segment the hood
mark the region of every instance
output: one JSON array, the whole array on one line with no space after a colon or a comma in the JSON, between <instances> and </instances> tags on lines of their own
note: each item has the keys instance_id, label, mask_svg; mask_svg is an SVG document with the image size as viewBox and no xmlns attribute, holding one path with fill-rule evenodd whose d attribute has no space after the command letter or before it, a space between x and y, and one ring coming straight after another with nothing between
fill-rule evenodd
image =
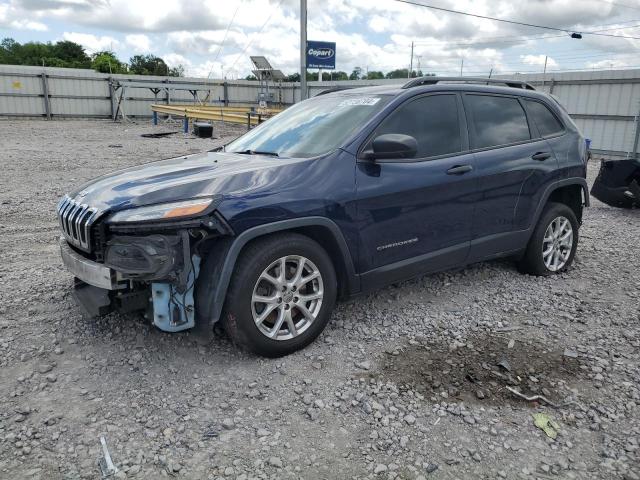
<instances>
[{"instance_id":1,"label":"hood","mask_svg":"<svg viewBox=\"0 0 640 480\"><path fill-rule=\"evenodd\" d=\"M254 184L274 170L296 163L303 162L307 159L295 159L274 157L262 155L251 155L221 152L205 152L197 154L149 163L130 168L100 177L84 185L69 195L78 202L96 208L99 212L114 211L141 206L189 199L217 194L234 194L233 190L247 188L247 184Z\"/></svg>"}]
</instances>

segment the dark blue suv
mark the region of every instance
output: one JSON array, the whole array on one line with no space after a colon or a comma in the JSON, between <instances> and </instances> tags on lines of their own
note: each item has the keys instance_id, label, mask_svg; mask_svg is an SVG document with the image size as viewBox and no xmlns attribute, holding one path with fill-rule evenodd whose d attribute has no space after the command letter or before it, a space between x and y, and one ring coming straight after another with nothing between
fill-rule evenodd
<instances>
[{"instance_id":1,"label":"dark blue suv","mask_svg":"<svg viewBox=\"0 0 640 480\"><path fill-rule=\"evenodd\" d=\"M559 102L521 81L426 77L412 80L404 86L367 87L326 93L294 105L219 150L137 166L96 179L61 199L57 209L62 230L61 247L64 263L76 278L73 295L91 315L119 312L144 311L153 324L165 331L195 330L204 339L210 335L219 320L236 343L262 355L278 357L306 346L321 332L329 320L335 301L415 276L500 257L514 257L523 273L549 275L565 271L572 263L576 250L583 206L588 205L585 141Z\"/></svg>"}]
</instances>

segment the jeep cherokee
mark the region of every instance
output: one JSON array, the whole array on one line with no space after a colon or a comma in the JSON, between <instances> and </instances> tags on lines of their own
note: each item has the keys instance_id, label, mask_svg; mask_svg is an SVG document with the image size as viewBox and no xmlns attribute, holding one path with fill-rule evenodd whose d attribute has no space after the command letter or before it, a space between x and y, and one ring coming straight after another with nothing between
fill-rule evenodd
<instances>
[{"instance_id":1,"label":"jeep cherokee","mask_svg":"<svg viewBox=\"0 0 640 480\"><path fill-rule=\"evenodd\" d=\"M345 298L405 279L499 257L515 257L521 271L539 276L561 273L571 265L577 248L583 206L588 205L585 141L566 112L555 99L522 82L510 80L424 77L411 80L403 86L378 86L331 92L300 102L215 151L144 164L101 177L62 197L57 209L63 236L60 242L63 262L75 277L74 296L90 315L144 310L155 326L170 333L191 328L206 339L219 320L236 343L266 357L285 355L308 345L326 326L337 298Z\"/></svg>"}]
</instances>

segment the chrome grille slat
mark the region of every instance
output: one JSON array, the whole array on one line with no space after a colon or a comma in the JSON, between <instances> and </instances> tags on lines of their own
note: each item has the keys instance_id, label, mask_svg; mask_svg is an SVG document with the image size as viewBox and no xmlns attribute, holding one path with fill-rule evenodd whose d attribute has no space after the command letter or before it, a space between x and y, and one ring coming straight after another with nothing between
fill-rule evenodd
<instances>
[{"instance_id":1,"label":"chrome grille slat","mask_svg":"<svg viewBox=\"0 0 640 480\"><path fill-rule=\"evenodd\" d=\"M98 214L97 210L86 205L75 201L66 195L58 204L57 211L61 228L66 240L71 244L87 252L91 252L91 226L97 218Z\"/></svg>"},{"instance_id":2,"label":"chrome grille slat","mask_svg":"<svg viewBox=\"0 0 640 480\"><path fill-rule=\"evenodd\" d=\"M83 241L82 236L80 230L80 223L88 207L87 205L82 205L78 211L75 217L74 223L73 225L76 236L82 243Z\"/></svg>"}]
</instances>

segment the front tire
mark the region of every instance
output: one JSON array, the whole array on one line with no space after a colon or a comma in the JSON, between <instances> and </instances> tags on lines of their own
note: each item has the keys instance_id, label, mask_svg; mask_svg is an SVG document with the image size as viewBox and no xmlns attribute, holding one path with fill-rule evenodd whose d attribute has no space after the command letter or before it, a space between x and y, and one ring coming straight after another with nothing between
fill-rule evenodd
<instances>
[{"instance_id":1,"label":"front tire","mask_svg":"<svg viewBox=\"0 0 640 480\"><path fill-rule=\"evenodd\" d=\"M578 243L578 234L579 224L573 210L566 205L561 203L549 202L545 207L530 240L524 255L517 266L521 272L539 276L546 276L564 272L570 267L574 259Z\"/></svg>"},{"instance_id":2,"label":"front tire","mask_svg":"<svg viewBox=\"0 0 640 480\"><path fill-rule=\"evenodd\" d=\"M337 293L337 281L334 267L330 258L320 244L305 236L292 233L274 235L254 241L244 249L237 263L228 291L222 318L225 329L234 343L257 354L268 357L284 356L307 346L322 332L329 320L334 307Z\"/></svg>"}]
</instances>

